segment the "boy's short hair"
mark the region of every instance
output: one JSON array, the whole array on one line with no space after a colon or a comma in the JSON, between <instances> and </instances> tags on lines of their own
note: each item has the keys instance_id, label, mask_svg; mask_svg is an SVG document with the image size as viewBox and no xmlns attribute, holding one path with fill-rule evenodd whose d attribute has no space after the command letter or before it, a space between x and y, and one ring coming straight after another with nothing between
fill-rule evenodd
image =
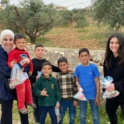
<instances>
[{"instance_id":1,"label":"boy's short hair","mask_svg":"<svg viewBox=\"0 0 124 124\"><path fill-rule=\"evenodd\" d=\"M64 62L68 63L67 59L65 58L67 57L60 57L57 62L59 66L60 61L61 62Z\"/></svg>"},{"instance_id":2,"label":"boy's short hair","mask_svg":"<svg viewBox=\"0 0 124 124\"><path fill-rule=\"evenodd\" d=\"M19 34L15 34L14 39L14 43L15 43L17 39L23 39L21 38L26 39L26 36L24 34L18 33Z\"/></svg>"},{"instance_id":3,"label":"boy's short hair","mask_svg":"<svg viewBox=\"0 0 124 124\"><path fill-rule=\"evenodd\" d=\"M41 44L37 44L39 45L35 45L35 51L37 47L42 47L43 48L45 47Z\"/></svg>"},{"instance_id":4,"label":"boy's short hair","mask_svg":"<svg viewBox=\"0 0 124 124\"><path fill-rule=\"evenodd\" d=\"M87 52L89 55L89 50L86 48L81 48L79 51L79 57L82 52Z\"/></svg>"},{"instance_id":5,"label":"boy's short hair","mask_svg":"<svg viewBox=\"0 0 124 124\"><path fill-rule=\"evenodd\" d=\"M52 69L52 64L51 63L47 61L48 62L44 62L42 65L42 68L47 65L49 65Z\"/></svg>"}]
</instances>

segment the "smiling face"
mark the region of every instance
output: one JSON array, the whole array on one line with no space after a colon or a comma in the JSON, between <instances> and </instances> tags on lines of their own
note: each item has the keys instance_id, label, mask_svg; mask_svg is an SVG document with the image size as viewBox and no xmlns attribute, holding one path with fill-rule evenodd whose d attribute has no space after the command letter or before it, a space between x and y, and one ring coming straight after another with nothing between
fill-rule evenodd
<instances>
[{"instance_id":1,"label":"smiling face","mask_svg":"<svg viewBox=\"0 0 124 124\"><path fill-rule=\"evenodd\" d=\"M68 72L68 63L66 62L59 62L58 66L61 71L61 72L65 73Z\"/></svg>"},{"instance_id":2,"label":"smiling face","mask_svg":"<svg viewBox=\"0 0 124 124\"><path fill-rule=\"evenodd\" d=\"M12 36L8 34L9 35L5 35L3 38L2 43L3 48L5 48L7 50L11 50L13 46L14 42L14 40Z\"/></svg>"},{"instance_id":3,"label":"smiling face","mask_svg":"<svg viewBox=\"0 0 124 124\"><path fill-rule=\"evenodd\" d=\"M82 62L82 65L87 66L89 63L90 55L85 51L83 52L81 52L79 56L79 60Z\"/></svg>"},{"instance_id":4,"label":"smiling face","mask_svg":"<svg viewBox=\"0 0 124 124\"><path fill-rule=\"evenodd\" d=\"M44 77L49 78L51 73L52 73L52 69L50 65L44 65L42 68L42 72L44 76Z\"/></svg>"},{"instance_id":5,"label":"smiling face","mask_svg":"<svg viewBox=\"0 0 124 124\"><path fill-rule=\"evenodd\" d=\"M20 39L16 39L15 44L18 49L23 50L25 49L26 45L26 39L22 38Z\"/></svg>"},{"instance_id":6,"label":"smiling face","mask_svg":"<svg viewBox=\"0 0 124 124\"><path fill-rule=\"evenodd\" d=\"M114 37L110 40L109 47L112 52L113 52L114 56L118 56L118 52L120 45L118 39L115 37Z\"/></svg>"},{"instance_id":7,"label":"smiling face","mask_svg":"<svg viewBox=\"0 0 124 124\"><path fill-rule=\"evenodd\" d=\"M37 59L42 59L42 58L44 55L44 48L42 47L37 47L35 50L35 55Z\"/></svg>"}]
</instances>

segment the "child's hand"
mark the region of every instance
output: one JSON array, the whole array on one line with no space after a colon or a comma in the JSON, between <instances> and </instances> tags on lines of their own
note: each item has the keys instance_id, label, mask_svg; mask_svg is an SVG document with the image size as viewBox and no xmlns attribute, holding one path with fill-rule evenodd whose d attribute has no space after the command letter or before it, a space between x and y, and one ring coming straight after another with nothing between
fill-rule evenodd
<instances>
[{"instance_id":1,"label":"child's hand","mask_svg":"<svg viewBox=\"0 0 124 124\"><path fill-rule=\"evenodd\" d=\"M23 59L27 65L28 64L30 63L30 59L29 58L25 58Z\"/></svg>"},{"instance_id":2,"label":"child's hand","mask_svg":"<svg viewBox=\"0 0 124 124\"><path fill-rule=\"evenodd\" d=\"M70 72L74 71L69 67L68 66L68 71Z\"/></svg>"},{"instance_id":3,"label":"child's hand","mask_svg":"<svg viewBox=\"0 0 124 124\"><path fill-rule=\"evenodd\" d=\"M37 75L39 76L36 76L36 80L41 76Z\"/></svg>"},{"instance_id":4,"label":"child's hand","mask_svg":"<svg viewBox=\"0 0 124 124\"><path fill-rule=\"evenodd\" d=\"M73 104L75 107L78 106L78 101L74 100Z\"/></svg>"},{"instance_id":5,"label":"child's hand","mask_svg":"<svg viewBox=\"0 0 124 124\"><path fill-rule=\"evenodd\" d=\"M29 71L29 76L31 76L32 75L32 71Z\"/></svg>"},{"instance_id":6,"label":"child's hand","mask_svg":"<svg viewBox=\"0 0 124 124\"><path fill-rule=\"evenodd\" d=\"M83 90L80 85L76 86L78 87L78 91L81 91L81 88L83 92Z\"/></svg>"},{"instance_id":7,"label":"child's hand","mask_svg":"<svg viewBox=\"0 0 124 124\"><path fill-rule=\"evenodd\" d=\"M57 101L56 108L59 108L60 107L60 103L58 102Z\"/></svg>"},{"instance_id":8,"label":"child's hand","mask_svg":"<svg viewBox=\"0 0 124 124\"><path fill-rule=\"evenodd\" d=\"M98 106L100 105L100 101L99 97L96 97L95 101L95 105Z\"/></svg>"},{"instance_id":9,"label":"child's hand","mask_svg":"<svg viewBox=\"0 0 124 124\"><path fill-rule=\"evenodd\" d=\"M10 64L11 67L13 67L16 62L14 59Z\"/></svg>"},{"instance_id":10,"label":"child's hand","mask_svg":"<svg viewBox=\"0 0 124 124\"><path fill-rule=\"evenodd\" d=\"M48 96L46 89L45 88L41 91L41 95L44 96Z\"/></svg>"},{"instance_id":11,"label":"child's hand","mask_svg":"<svg viewBox=\"0 0 124 124\"><path fill-rule=\"evenodd\" d=\"M20 63L23 67L24 64L29 64L30 63L30 59L28 58L24 58L24 59L20 61Z\"/></svg>"}]
</instances>

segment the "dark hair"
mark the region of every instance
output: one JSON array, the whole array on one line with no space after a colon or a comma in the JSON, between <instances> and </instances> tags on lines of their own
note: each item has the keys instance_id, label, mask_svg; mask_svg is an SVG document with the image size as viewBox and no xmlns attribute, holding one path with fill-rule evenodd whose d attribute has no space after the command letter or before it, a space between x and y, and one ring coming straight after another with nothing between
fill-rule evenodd
<instances>
[{"instance_id":1,"label":"dark hair","mask_svg":"<svg viewBox=\"0 0 124 124\"><path fill-rule=\"evenodd\" d=\"M42 47L43 48L45 47L41 44L37 44L39 45L35 45L35 51L37 47Z\"/></svg>"},{"instance_id":2,"label":"dark hair","mask_svg":"<svg viewBox=\"0 0 124 124\"><path fill-rule=\"evenodd\" d=\"M49 65L52 69L52 64L51 63L47 61L48 62L44 62L42 65L42 68L47 65Z\"/></svg>"},{"instance_id":3,"label":"dark hair","mask_svg":"<svg viewBox=\"0 0 124 124\"><path fill-rule=\"evenodd\" d=\"M81 48L79 51L79 57L82 52L87 52L89 55L89 50L86 48Z\"/></svg>"},{"instance_id":4,"label":"dark hair","mask_svg":"<svg viewBox=\"0 0 124 124\"><path fill-rule=\"evenodd\" d=\"M17 39L22 39L22 38L26 39L26 36L24 34L18 33L19 34L15 34L14 39L14 43L15 43Z\"/></svg>"},{"instance_id":5,"label":"dark hair","mask_svg":"<svg viewBox=\"0 0 124 124\"><path fill-rule=\"evenodd\" d=\"M105 55L105 64L107 68L108 66L108 68L112 66L112 61L113 53L110 49L109 44L110 46L110 40L113 38L117 38L120 46L119 45L118 53L119 61L118 65L120 66L124 66L124 38L121 34L117 33L113 34L109 37L109 38L107 42L106 50Z\"/></svg>"},{"instance_id":6,"label":"dark hair","mask_svg":"<svg viewBox=\"0 0 124 124\"><path fill-rule=\"evenodd\" d=\"M57 62L59 66L59 64L60 62L64 62L68 63L67 59L64 57L60 57Z\"/></svg>"}]
</instances>

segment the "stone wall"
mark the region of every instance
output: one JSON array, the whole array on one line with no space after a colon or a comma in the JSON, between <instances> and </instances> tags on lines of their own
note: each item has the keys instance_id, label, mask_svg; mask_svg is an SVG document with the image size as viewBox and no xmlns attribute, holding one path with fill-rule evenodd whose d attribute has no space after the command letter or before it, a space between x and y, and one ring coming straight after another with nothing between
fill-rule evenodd
<instances>
[{"instance_id":1,"label":"stone wall","mask_svg":"<svg viewBox=\"0 0 124 124\"><path fill-rule=\"evenodd\" d=\"M69 65L72 69L75 69L76 65L80 64L80 62L78 58L78 53L79 49L62 48L50 47L45 47L45 54L44 58L45 58L51 62L52 64L57 66L57 62L58 58L63 57L61 56L65 56L68 59ZM103 66L102 68L104 57L104 50L90 50L91 59L90 60L91 63L95 63L98 67L101 74L102 76L103 72ZM28 44L27 46L27 50L28 50L32 58L34 58L35 57L34 52L34 48L35 46L31 44Z\"/></svg>"}]
</instances>

